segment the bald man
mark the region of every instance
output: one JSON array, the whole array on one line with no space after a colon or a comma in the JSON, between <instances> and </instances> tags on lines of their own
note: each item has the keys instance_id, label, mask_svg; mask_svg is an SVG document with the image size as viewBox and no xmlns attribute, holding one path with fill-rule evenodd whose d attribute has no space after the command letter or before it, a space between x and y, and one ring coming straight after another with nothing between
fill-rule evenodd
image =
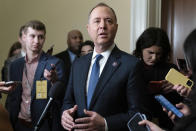
<instances>
[{"instance_id":1,"label":"bald man","mask_svg":"<svg viewBox=\"0 0 196 131\"><path fill-rule=\"evenodd\" d=\"M67 75L69 75L70 69L73 62L78 55L79 57L80 51L80 46L83 41L83 37L82 33L78 30L72 30L68 33L67 38L67 44L68 48L64 51L61 52L55 55L57 57L64 61L65 65L66 76Z\"/></svg>"}]
</instances>

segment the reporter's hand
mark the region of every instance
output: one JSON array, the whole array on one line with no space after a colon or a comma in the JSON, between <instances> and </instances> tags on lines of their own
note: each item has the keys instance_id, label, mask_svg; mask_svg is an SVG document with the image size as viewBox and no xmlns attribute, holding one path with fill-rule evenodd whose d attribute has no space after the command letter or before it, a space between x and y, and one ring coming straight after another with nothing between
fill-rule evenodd
<instances>
[{"instance_id":1,"label":"reporter's hand","mask_svg":"<svg viewBox=\"0 0 196 131\"><path fill-rule=\"evenodd\" d=\"M173 84L172 84L166 80L162 80L162 88L161 86L162 90L162 93L167 94L173 91L174 91L173 88Z\"/></svg>"},{"instance_id":2,"label":"reporter's hand","mask_svg":"<svg viewBox=\"0 0 196 131\"><path fill-rule=\"evenodd\" d=\"M182 103L178 103L180 104L176 104L176 107L185 115L183 116L187 116L190 115L191 111L190 113L190 109L186 104Z\"/></svg>"},{"instance_id":3,"label":"reporter's hand","mask_svg":"<svg viewBox=\"0 0 196 131\"><path fill-rule=\"evenodd\" d=\"M8 93L14 90L16 86L17 85L7 86L9 87L4 86L5 82L3 81L1 82L0 83L0 92L4 93Z\"/></svg>"},{"instance_id":4,"label":"reporter's hand","mask_svg":"<svg viewBox=\"0 0 196 131\"><path fill-rule=\"evenodd\" d=\"M53 83L55 83L58 79L58 78L55 66L54 64L51 64L51 67L55 68L53 70L52 68L49 72L46 68L44 71L44 77L48 80L49 80Z\"/></svg>"},{"instance_id":5,"label":"reporter's hand","mask_svg":"<svg viewBox=\"0 0 196 131\"><path fill-rule=\"evenodd\" d=\"M142 125L147 125L149 127L151 131L165 131L159 127L159 126L154 123L147 120L143 120L141 121L137 124Z\"/></svg>"},{"instance_id":6,"label":"reporter's hand","mask_svg":"<svg viewBox=\"0 0 196 131\"><path fill-rule=\"evenodd\" d=\"M190 95L191 89L181 85L176 85L172 88L177 91L177 93L181 95L181 96L188 97L189 93Z\"/></svg>"},{"instance_id":7,"label":"reporter's hand","mask_svg":"<svg viewBox=\"0 0 196 131\"><path fill-rule=\"evenodd\" d=\"M76 118L74 127L75 131L83 130L81 131L105 131L105 121L103 117L97 113L92 111L88 111L85 109L84 108L84 112L87 116L88 117L80 118L77 119Z\"/></svg>"},{"instance_id":8,"label":"reporter's hand","mask_svg":"<svg viewBox=\"0 0 196 131\"><path fill-rule=\"evenodd\" d=\"M71 131L74 127L75 123L74 122L74 118L73 117L75 113L76 112L78 107L77 106L76 104L73 108L69 109L64 111L61 118L61 124L63 127L65 129L69 131Z\"/></svg>"},{"instance_id":9,"label":"reporter's hand","mask_svg":"<svg viewBox=\"0 0 196 131\"><path fill-rule=\"evenodd\" d=\"M176 104L176 106L180 111L181 112L182 112L184 116L188 116L190 114L190 110L188 106L187 105L183 103L178 103L180 104ZM171 119L173 123L175 123L175 119L177 118L175 114L173 112L169 111L168 112L166 108L163 108L163 111L167 113L169 118Z\"/></svg>"}]
</instances>

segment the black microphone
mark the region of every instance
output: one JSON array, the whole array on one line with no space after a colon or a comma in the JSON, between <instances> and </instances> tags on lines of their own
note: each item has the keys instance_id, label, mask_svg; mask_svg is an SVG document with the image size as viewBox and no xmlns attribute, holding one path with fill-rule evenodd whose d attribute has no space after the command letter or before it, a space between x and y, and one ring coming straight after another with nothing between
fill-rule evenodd
<instances>
[{"instance_id":1,"label":"black microphone","mask_svg":"<svg viewBox=\"0 0 196 131\"><path fill-rule=\"evenodd\" d=\"M53 99L57 99L61 93L64 89L62 88L64 88L64 84L62 82L58 81L54 83L50 90L48 96L49 94L49 99L47 104L40 117L35 127L34 126L34 131L38 131L39 128L41 124L44 119L45 115L47 112L47 111L49 108L53 100Z\"/></svg>"}]
</instances>

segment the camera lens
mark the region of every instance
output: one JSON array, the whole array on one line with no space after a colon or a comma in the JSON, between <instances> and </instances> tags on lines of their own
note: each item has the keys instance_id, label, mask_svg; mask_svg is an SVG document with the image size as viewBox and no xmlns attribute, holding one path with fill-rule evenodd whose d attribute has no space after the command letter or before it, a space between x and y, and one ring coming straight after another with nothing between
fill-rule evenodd
<instances>
[{"instance_id":1,"label":"camera lens","mask_svg":"<svg viewBox=\"0 0 196 131\"><path fill-rule=\"evenodd\" d=\"M192 83L189 79L186 84L189 86L193 85L192 84Z\"/></svg>"}]
</instances>

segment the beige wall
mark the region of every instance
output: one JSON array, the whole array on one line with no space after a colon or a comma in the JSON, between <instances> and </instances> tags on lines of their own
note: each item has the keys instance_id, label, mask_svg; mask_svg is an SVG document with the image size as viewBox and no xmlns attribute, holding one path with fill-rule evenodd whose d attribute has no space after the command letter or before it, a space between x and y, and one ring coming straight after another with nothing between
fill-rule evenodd
<instances>
[{"instance_id":1,"label":"beige wall","mask_svg":"<svg viewBox=\"0 0 196 131\"><path fill-rule=\"evenodd\" d=\"M47 32L47 36L46 41L44 46L44 50L48 49L52 44L55 44L54 50L54 54L64 50L67 47L66 42L66 38L67 32L73 29L77 29L81 30L84 36L84 39L90 39L86 30L87 19L88 13L93 6L97 4L101 0L0 0L0 38L1 42L0 55L0 67L1 69L6 58L10 47L17 39L19 27L28 21L33 19L37 19L42 21L46 24ZM127 52L129 52L130 46L130 0L104 0L102 1L113 7L116 12L119 26L118 29L116 40L118 47Z\"/></svg>"}]
</instances>

